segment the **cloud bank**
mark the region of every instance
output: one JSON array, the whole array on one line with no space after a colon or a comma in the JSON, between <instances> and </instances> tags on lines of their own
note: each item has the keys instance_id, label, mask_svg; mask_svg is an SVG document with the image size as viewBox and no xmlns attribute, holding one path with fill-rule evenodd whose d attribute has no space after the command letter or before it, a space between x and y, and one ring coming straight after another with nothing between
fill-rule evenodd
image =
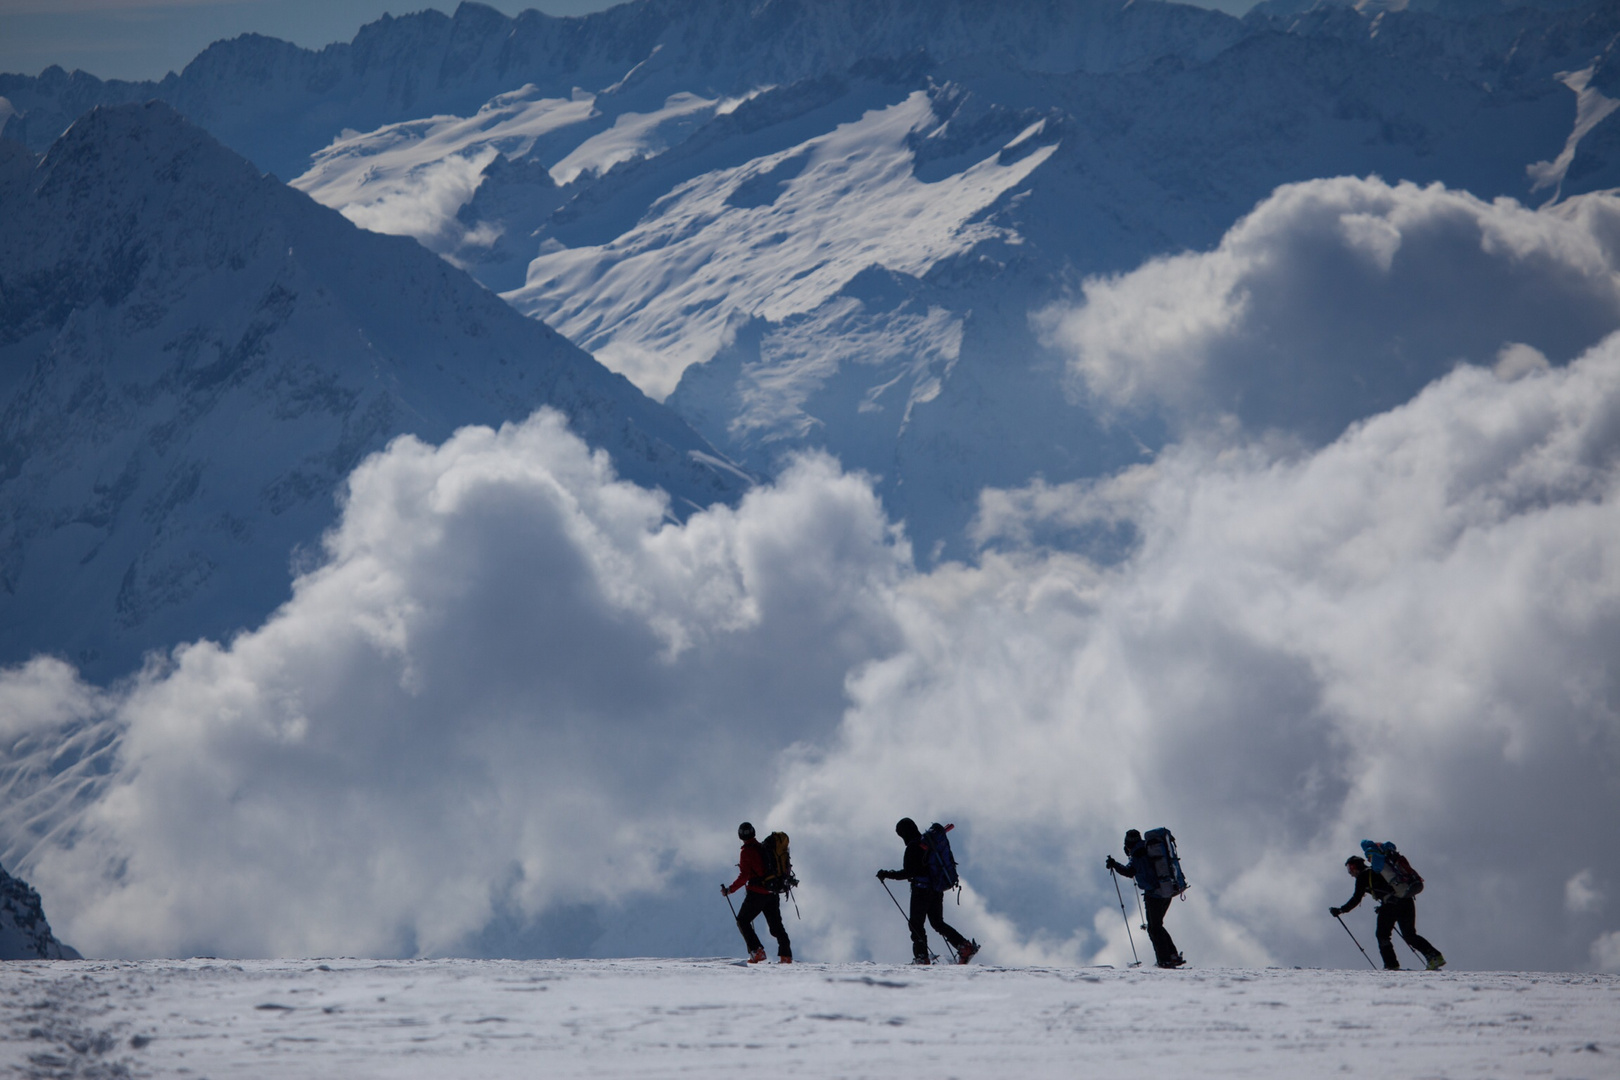
<instances>
[{"instance_id":1,"label":"cloud bank","mask_svg":"<svg viewBox=\"0 0 1620 1080\"><path fill-rule=\"evenodd\" d=\"M1620 201L1604 196L1575 198L1550 211L1534 212L1505 197L1489 204L1466 192L1348 176L1283 186L1233 227L1214 251L1161 257L1130 273L1085 282L1083 303L1046 310L1036 320L1049 343L1068 353L1071 369L1086 392L1113 409L1165 408L1191 427L1229 416L1252 428L1274 428L1324 443L1353 421L1397 406L1459 362L1491 364L1506 345L1532 349L1555 363L1568 362L1620 324Z\"/></svg>"},{"instance_id":2,"label":"cloud bank","mask_svg":"<svg viewBox=\"0 0 1620 1080\"><path fill-rule=\"evenodd\" d=\"M975 560L922 573L864 477L807 457L740 503L669 522L660 496L624 482L547 412L497 431L469 427L438 448L403 438L356 470L325 561L266 625L229 642L185 645L120 687L91 688L50 658L0 675L0 724L11 807L0 819L6 852L44 894L62 937L89 954L440 954L476 949L492 923L542 927L580 916L573 951L613 949L601 927L643 921L670 952L729 947L734 932L713 887L734 857L737 820L790 831L804 884L791 930L805 958L905 957L905 929L871 872L898 864L895 818L954 821L967 889L947 916L999 961L1124 962L1131 958L1104 860L1126 827L1172 826L1194 888L1169 925L1194 963L1361 964L1325 911L1350 892L1341 864L1362 837L1396 840L1427 878L1420 927L1460 967L1580 968L1620 963L1620 834L1620 516L1620 336L1600 336L1612 291L1614 199L1538 214L1436 190L1336 180L1279 191L1214 252L1159 262L1087 289L1088 307L1049 318L1095 393L1124 407L1170 400L1187 420L1186 436L1146 466L1092 482L983 493ZM1337 340L1316 328L1380 321L1384 336L1408 344L1428 324L1444 370L1406 398L1317 443L1274 436L1264 413L1222 424L1221 380L1265 384L1285 351L1332 374ZM1456 296L1441 289L1405 323L1390 315L1376 259L1365 290L1303 289L1299 259L1342 269L1369 258L1342 230L1347 205L1398 227L1387 273L1436 231L1453 230ZM1503 319L1487 334L1474 283L1512 277L1524 259L1572 267L1546 310L1583 331ZM1240 347L1286 286L1319 316L1271 323L1277 343L1245 373ZM1198 283L1245 251L1237 284L1160 291L1168 267ZM1108 559L1087 556L1099 531L1118 541ZM1164 341L1171 323L1193 348L1183 358ZM59 752L99 731L96 752ZM1208 318L1210 296L1243 298Z\"/></svg>"}]
</instances>

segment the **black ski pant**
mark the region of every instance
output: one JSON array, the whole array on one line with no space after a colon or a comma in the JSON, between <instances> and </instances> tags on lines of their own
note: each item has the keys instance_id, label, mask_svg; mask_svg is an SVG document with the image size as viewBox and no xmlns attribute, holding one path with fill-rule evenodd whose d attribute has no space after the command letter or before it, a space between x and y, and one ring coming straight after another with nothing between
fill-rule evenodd
<instances>
[{"instance_id":1,"label":"black ski pant","mask_svg":"<svg viewBox=\"0 0 1620 1080\"><path fill-rule=\"evenodd\" d=\"M1417 932L1415 926L1415 900L1411 897L1402 898L1388 897L1382 901L1376 911L1376 934L1379 950L1386 969L1397 970L1401 967L1391 939L1392 930L1398 927L1402 937L1427 960L1438 954L1438 950Z\"/></svg>"},{"instance_id":2,"label":"black ski pant","mask_svg":"<svg viewBox=\"0 0 1620 1080\"><path fill-rule=\"evenodd\" d=\"M1156 962L1161 965L1174 961L1180 955L1171 937L1164 927L1164 917L1172 901L1170 897L1146 896L1144 900L1148 933L1155 952Z\"/></svg>"},{"instance_id":3,"label":"black ski pant","mask_svg":"<svg viewBox=\"0 0 1620 1080\"><path fill-rule=\"evenodd\" d=\"M930 924L954 949L959 950L968 940L943 920L943 892L914 885L911 892L909 926L915 959L928 960L930 956L926 935L925 923Z\"/></svg>"},{"instance_id":4,"label":"black ski pant","mask_svg":"<svg viewBox=\"0 0 1620 1080\"><path fill-rule=\"evenodd\" d=\"M777 941L779 958L792 956L790 941L782 920L779 895L771 893L759 893L749 890L746 894L736 920L750 954L763 948L761 941L755 931L753 924L756 917L762 912L765 916L769 932Z\"/></svg>"}]
</instances>

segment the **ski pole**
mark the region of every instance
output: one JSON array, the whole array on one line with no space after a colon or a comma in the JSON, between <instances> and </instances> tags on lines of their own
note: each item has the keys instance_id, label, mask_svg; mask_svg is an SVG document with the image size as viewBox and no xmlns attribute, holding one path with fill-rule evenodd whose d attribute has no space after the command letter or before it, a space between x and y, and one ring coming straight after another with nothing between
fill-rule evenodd
<instances>
[{"instance_id":1,"label":"ski pole","mask_svg":"<svg viewBox=\"0 0 1620 1080\"><path fill-rule=\"evenodd\" d=\"M1121 891L1118 884L1117 876L1110 869L1110 875L1116 886L1116 893L1119 898L1122 916L1131 946L1135 962L1130 965L1131 967L1142 966L1134 945L1134 939L1131 933Z\"/></svg>"},{"instance_id":2,"label":"ski pole","mask_svg":"<svg viewBox=\"0 0 1620 1080\"><path fill-rule=\"evenodd\" d=\"M895 906L907 923L909 931L910 923L910 918L893 895L887 884L886 880L879 879L880 883L890 897ZM934 961L938 957L930 951L930 959Z\"/></svg>"},{"instance_id":3,"label":"ski pole","mask_svg":"<svg viewBox=\"0 0 1620 1080\"><path fill-rule=\"evenodd\" d=\"M1416 958L1423 962L1426 967L1429 959L1421 953L1411 943L1407 938L1404 931L1397 925L1397 935L1406 945Z\"/></svg>"},{"instance_id":4,"label":"ski pole","mask_svg":"<svg viewBox=\"0 0 1620 1080\"><path fill-rule=\"evenodd\" d=\"M909 928L909 917L893 895L885 880L880 879L880 883L890 897L897 909L902 915L903 919L907 921Z\"/></svg>"},{"instance_id":5,"label":"ski pole","mask_svg":"<svg viewBox=\"0 0 1620 1080\"><path fill-rule=\"evenodd\" d=\"M1358 949L1367 960L1370 966L1376 970L1377 966L1372 962L1370 957L1366 952L1347 925L1343 923L1342 917L1335 915L1335 918L1350 936Z\"/></svg>"},{"instance_id":6,"label":"ski pole","mask_svg":"<svg viewBox=\"0 0 1620 1080\"><path fill-rule=\"evenodd\" d=\"M723 892L723 894L727 900L728 906L731 910L735 921L737 914L735 906L731 900L729 892Z\"/></svg>"},{"instance_id":7,"label":"ski pole","mask_svg":"<svg viewBox=\"0 0 1620 1080\"><path fill-rule=\"evenodd\" d=\"M1141 918L1140 928L1147 932L1149 928L1146 919L1141 890L1137 889L1134 894L1137 901Z\"/></svg>"}]
</instances>

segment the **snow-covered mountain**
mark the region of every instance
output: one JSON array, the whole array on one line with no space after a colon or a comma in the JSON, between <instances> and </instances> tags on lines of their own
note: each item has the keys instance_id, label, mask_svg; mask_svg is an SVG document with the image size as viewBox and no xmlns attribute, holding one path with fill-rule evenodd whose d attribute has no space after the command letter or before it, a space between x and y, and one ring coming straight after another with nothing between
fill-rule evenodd
<instances>
[{"instance_id":1,"label":"snow-covered mountain","mask_svg":"<svg viewBox=\"0 0 1620 1080\"><path fill-rule=\"evenodd\" d=\"M895 57L923 51L939 59L996 51L1035 71L1119 70L1171 55L1206 58L1243 35L1237 21L1213 12L1170 4L1093 0L1010 5L974 0L637 0L582 17L556 18L531 9L512 19L480 3L460 3L453 17L432 10L371 23L350 42L312 51L254 34L215 44L178 74L154 83L103 82L85 74L49 69L37 78L0 76L0 93L22 114L18 126L37 150L83 110L97 103L161 97L263 167L288 177L344 127L366 130L386 123L445 113L468 114L498 94L532 84L549 96L567 97L575 86L594 91L616 87L620 103L656 103L681 90L725 96L841 70L863 57Z\"/></svg>"},{"instance_id":2,"label":"snow-covered mountain","mask_svg":"<svg viewBox=\"0 0 1620 1080\"><path fill-rule=\"evenodd\" d=\"M160 84L103 84L76 72L0 79L13 131L36 144L91 100L160 95L233 147L366 228L416 238L669 404L727 454L767 473L788 453L815 445L881 478L883 496L927 552L956 552L981 488L1097 475L1141 459L1164 442L1164 416L1101 414L1067 378L1030 316L1071 297L1084 276L1128 271L1152 256L1208 245L1280 184L1345 173L1433 183L1534 203L1620 185L1615 48L1620 12L1608 3L1269 4L1240 19L1177 4L1104 0L1059 4L776 2L640 0L586 17L508 16L474 4L377 22L319 53L252 36L219 43ZM1294 432L1316 440L1404 397L1457 358L1411 363Z\"/></svg>"},{"instance_id":3,"label":"snow-covered mountain","mask_svg":"<svg viewBox=\"0 0 1620 1080\"><path fill-rule=\"evenodd\" d=\"M421 118L335 139L293 183L369 228L414 235L675 408L728 453L768 473L786 452L818 445L883 479L882 493L926 551L956 552L981 488L1097 475L1141 459L1164 441L1162 416L1101 416L1065 378L1030 316L1069 297L1082 276L1127 271L1153 255L1206 246L1279 185L1324 176L1367 173L1536 202L1620 184L1609 83L1620 18L1608 5L1429 10L1325 4L1237 21L1151 3L1165 22L1213 19L1221 34L1190 50L1176 33L1143 34L1127 62L1094 61L1050 9L1021 5L996 28L1044 18L1052 45L1042 50L940 44L899 56L880 35L867 59L797 79L720 79L656 53L657 72L562 96L539 81L491 99L470 115ZM1298 414L1292 433L1319 440L1406 397L1457 359L1440 355L1402 362L1322 415Z\"/></svg>"},{"instance_id":4,"label":"snow-covered mountain","mask_svg":"<svg viewBox=\"0 0 1620 1080\"><path fill-rule=\"evenodd\" d=\"M524 317L413 241L366 232L257 170L161 103L96 109L73 126L40 160L14 141L0 143L0 651L6 663L48 650L104 676L127 672L145 649L202 636L220 637L261 618L287 595L291 554L313 560L345 478L360 458L403 433L438 442L462 425L521 419L543 404L562 409L580 434L611 454L623 474L671 493L675 513L738 494L746 482L685 424L538 322Z\"/></svg>"},{"instance_id":5,"label":"snow-covered mountain","mask_svg":"<svg viewBox=\"0 0 1620 1080\"><path fill-rule=\"evenodd\" d=\"M80 959L78 952L56 940L45 916L40 896L27 882L10 874L0 865L0 960L49 959Z\"/></svg>"}]
</instances>

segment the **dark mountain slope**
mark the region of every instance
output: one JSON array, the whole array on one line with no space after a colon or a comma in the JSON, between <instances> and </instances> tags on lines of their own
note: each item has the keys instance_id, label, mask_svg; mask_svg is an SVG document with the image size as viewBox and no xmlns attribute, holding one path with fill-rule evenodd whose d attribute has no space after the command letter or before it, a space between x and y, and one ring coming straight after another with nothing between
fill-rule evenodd
<instances>
[{"instance_id":1,"label":"dark mountain slope","mask_svg":"<svg viewBox=\"0 0 1620 1080\"><path fill-rule=\"evenodd\" d=\"M542 404L561 408L586 440L609 451L624 476L669 490L678 509L735 496L745 484L688 426L539 322L529 320L412 240L368 233L258 171L161 103L98 109L74 125L40 161L14 142L0 149L0 663L45 650L65 654L98 678L124 672L149 647L231 632L262 617L288 593L288 555L312 547L335 513L334 495L356 461L401 433L439 441L461 425L520 419Z\"/></svg>"}]
</instances>

